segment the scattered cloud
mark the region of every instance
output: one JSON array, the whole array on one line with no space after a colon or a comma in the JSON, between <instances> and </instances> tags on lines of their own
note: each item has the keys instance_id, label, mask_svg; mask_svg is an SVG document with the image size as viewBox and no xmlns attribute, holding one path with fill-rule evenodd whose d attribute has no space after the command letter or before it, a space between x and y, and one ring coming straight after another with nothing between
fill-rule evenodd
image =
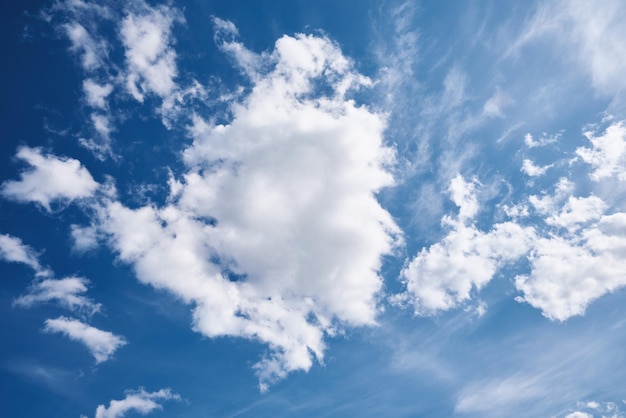
<instances>
[{"instance_id":1,"label":"scattered cloud","mask_svg":"<svg viewBox=\"0 0 626 418\"><path fill-rule=\"evenodd\" d=\"M170 389L164 389L154 392L147 392L142 388L136 391L127 391L125 399L119 400L111 400L108 407L104 405L99 405L96 410L95 418L120 418L125 416L127 412L134 411L142 415L146 415L155 410L162 410L162 401L175 400L181 400L178 394L172 393Z\"/></svg>"},{"instance_id":2,"label":"scattered cloud","mask_svg":"<svg viewBox=\"0 0 626 418\"><path fill-rule=\"evenodd\" d=\"M182 16L177 9L164 6L151 7L142 2L135 2L130 6L128 14L121 23L120 32L125 51L127 69L125 74L127 91L139 102L143 102L145 94L153 93L162 98L169 96L176 88L174 80L177 74L176 54L172 46L173 40L171 34L171 29L174 22L182 20Z\"/></svg>"},{"instance_id":3,"label":"scattered cloud","mask_svg":"<svg viewBox=\"0 0 626 418\"><path fill-rule=\"evenodd\" d=\"M592 131L588 131L584 133L586 137L591 143L592 147L580 147L576 150L576 154L586 163L592 166L594 170L590 174L590 178L595 181L599 181L613 176L617 177L620 181L626 181L626 124L622 121L611 124L602 135L598 136Z\"/></svg>"},{"instance_id":4,"label":"scattered cloud","mask_svg":"<svg viewBox=\"0 0 626 418\"><path fill-rule=\"evenodd\" d=\"M113 89L113 85L109 83L102 84L102 85L96 82L92 79L87 79L83 81L83 91L87 102L91 107L99 109L105 109L107 106L106 98L112 93Z\"/></svg>"},{"instance_id":5,"label":"scattered cloud","mask_svg":"<svg viewBox=\"0 0 626 418\"><path fill-rule=\"evenodd\" d=\"M45 321L43 331L49 333L59 333L63 334L72 340L84 344L88 349L94 358L97 364L105 361L112 357L117 349L126 344L125 339L110 332L101 330L84 323L78 320L61 316L55 319L49 319Z\"/></svg>"},{"instance_id":6,"label":"scattered cloud","mask_svg":"<svg viewBox=\"0 0 626 418\"><path fill-rule=\"evenodd\" d=\"M562 133L558 133L550 136L544 133L539 139L535 139L529 132L524 137L525 145L529 148L543 147L549 144L554 143L560 140Z\"/></svg>"},{"instance_id":7,"label":"scattered cloud","mask_svg":"<svg viewBox=\"0 0 626 418\"><path fill-rule=\"evenodd\" d=\"M91 314L98 312L102 306L82 294L86 292L88 281L80 277L69 277L61 279L48 279L34 283L26 294L21 296L14 301L16 305L24 307L31 307L37 304L52 301L56 301L69 310Z\"/></svg>"},{"instance_id":8,"label":"scattered cloud","mask_svg":"<svg viewBox=\"0 0 626 418\"><path fill-rule=\"evenodd\" d=\"M37 273L35 274L45 276L50 274L49 270L42 268L38 259L38 256L34 250L29 246L22 243L21 239L7 234L0 234L0 259L10 262L25 264L32 268Z\"/></svg>"},{"instance_id":9,"label":"scattered cloud","mask_svg":"<svg viewBox=\"0 0 626 418\"><path fill-rule=\"evenodd\" d=\"M535 236L534 228L523 227L513 222L495 223L489 232L480 231L473 223L479 209L475 191L475 183L467 182L459 175L452 180L449 191L452 199L459 209L457 217L444 216L441 223L451 229L441 241L421 250L402 270L401 275L406 284L406 292L394 297L394 301L408 301L414 306L416 314L427 315L451 309L470 299L472 290L479 290L492 279L497 270L507 263L518 259L529 251Z\"/></svg>"},{"instance_id":10,"label":"scattered cloud","mask_svg":"<svg viewBox=\"0 0 626 418\"><path fill-rule=\"evenodd\" d=\"M0 192L4 198L21 202L36 202L49 212L52 211L50 204L54 202L71 202L75 200L89 197L93 195L98 187L98 183L94 181L90 173L76 159L56 156L52 154L44 154L41 148L32 148L24 146L19 148L16 154L16 158L25 162L31 167L22 173L19 181L12 180L3 182L0 188Z\"/></svg>"},{"instance_id":11,"label":"scattered cloud","mask_svg":"<svg viewBox=\"0 0 626 418\"><path fill-rule=\"evenodd\" d=\"M527 175L531 177L536 177L544 175L552 166L552 165L543 166L539 166L535 165L532 161L528 159L524 159L521 171Z\"/></svg>"},{"instance_id":12,"label":"scattered cloud","mask_svg":"<svg viewBox=\"0 0 626 418\"><path fill-rule=\"evenodd\" d=\"M507 54L515 53L527 45L540 39L549 38L556 41L553 47L578 63L583 70L590 76L594 87L599 93L615 97L619 100L623 100L623 93L626 89L626 82L622 75L626 70L626 47L623 40L626 36L626 30L622 23L626 17L626 11L619 0L604 1L600 7L583 0L562 0L553 2L541 2L521 33L511 45Z\"/></svg>"}]
</instances>

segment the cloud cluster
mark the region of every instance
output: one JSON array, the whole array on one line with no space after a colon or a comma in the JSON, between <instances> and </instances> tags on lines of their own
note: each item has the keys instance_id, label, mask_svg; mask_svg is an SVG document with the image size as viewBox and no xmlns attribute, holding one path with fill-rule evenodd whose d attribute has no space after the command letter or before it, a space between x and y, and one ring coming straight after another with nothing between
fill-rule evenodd
<instances>
[{"instance_id":1,"label":"cloud cluster","mask_svg":"<svg viewBox=\"0 0 626 418\"><path fill-rule=\"evenodd\" d=\"M558 180L553 192L527 196L520 204L505 211L513 218L507 222L493 224L488 232L483 232L474 227L473 220L481 208L476 196L476 185L457 176L450 183L450 197L459 209L457 217L444 216L441 223L450 230L441 240L422 250L407 264L401 273L407 288L405 293L394 298L398 301L408 301L414 305L416 313L426 315L450 309L470 300L474 289L478 290L491 280L499 269L526 256L529 268L527 273L520 272L514 279L515 288L522 294L515 299L540 309L543 315L553 320L563 321L575 315L582 315L591 302L626 285L626 269L621 261L626 254L626 214L594 194L583 196L577 194L577 183L565 177ZM597 182L612 175L621 181L624 168L620 151L624 140L623 122L613 122L601 137L586 133L592 147L578 147L576 153L590 168L589 177ZM529 134L525 142L535 144ZM543 173L528 172L529 176Z\"/></svg>"},{"instance_id":2,"label":"cloud cluster","mask_svg":"<svg viewBox=\"0 0 626 418\"><path fill-rule=\"evenodd\" d=\"M450 196L459 209L457 218L444 217L441 222L450 229L448 234L440 241L420 251L400 273L406 284L406 293L400 296L399 300L408 300L412 303L417 314L430 314L451 309L470 299L473 290L478 291L492 279L497 270L507 263L515 261L528 252L535 236L534 228L520 226L513 222L506 222L493 225L489 232L480 231L474 224L474 220L480 208L475 194L475 183L466 182L460 175L451 181Z\"/></svg>"},{"instance_id":3,"label":"cloud cluster","mask_svg":"<svg viewBox=\"0 0 626 418\"><path fill-rule=\"evenodd\" d=\"M63 307L75 313L90 316L100 311L102 305L83 295L87 290L88 279L77 277L68 277L61 279L53 279L54 273L49 269L42 267L37 255L32 248L22 243L21 239L6 235L0 234L0 260L25 264L33 269L37 277L30 286L27 293L15 299L14 305L26 308L32 307L38 304L54 301ZM98 363L102 362L110 358L118 348L126 344L125 339L112 333L95 328L77 319L72 319L65 317L45 320L44 331L52 333L62 333L75 341L82 343L87 347Z\"/></svg>"}]
</instances>

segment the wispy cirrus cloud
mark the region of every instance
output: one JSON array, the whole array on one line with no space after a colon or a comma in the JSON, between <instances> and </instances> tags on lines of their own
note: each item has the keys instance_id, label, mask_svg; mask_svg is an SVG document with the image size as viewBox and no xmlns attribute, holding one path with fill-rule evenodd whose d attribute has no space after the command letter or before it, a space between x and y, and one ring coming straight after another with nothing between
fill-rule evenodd
<instances>
[{"instance_id":1,"label":"wispy cirrus cloud","mask_svg":"<svg viewBox=\"0 0 626 418\"><path fill-rule=\"evenodd\" d=\"M16 237L6 234L0 234L0 259L10 262L25 264L34 270L37 275L42 276L47 276L51 274L49 270L42 267L37 254L30 246L23 244L22 240Z\"/></svg>"}]
</instances>

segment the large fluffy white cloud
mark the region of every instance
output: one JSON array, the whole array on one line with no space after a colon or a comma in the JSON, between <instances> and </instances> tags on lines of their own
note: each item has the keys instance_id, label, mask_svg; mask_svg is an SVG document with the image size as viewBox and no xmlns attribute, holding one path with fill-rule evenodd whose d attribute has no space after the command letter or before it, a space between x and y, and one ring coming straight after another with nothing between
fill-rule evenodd
<instances>
[{"instance_id":1,"label":"large fluffy white cloud","mask_svg":"<svg viewBox=\"0 0 626 418\"><path fill-rule=\"evenodd\" d=\"M60 318L46 320L44 326L43 331L50 333L62 333L72 340L84 344L88 349L94 358L97 364L106 361L114 354L117 349L126 344L126 340L122 337L107 331L104 331L84 323L78 320L61 316Z\"/></svg>"},{"instance_id":2,"label":"large fluffy white cloud","mask_svg":"<svg viewBox=\"0 0 626 418\"><path fill-rule=\"evenodd\" d=\"M136 391L128 391L124 399L118 400L111 400L108 407L104 405L99 405L96 410L95 418L120 418L125 416L127 412L134 411L143 415L146 415L151 412L162 409L161 402L169 400L181 400L178 394L172 393L170 389L163 389L153 392L147 392L142 388Z\"/></svg>"},{"instance_id":3,"label":"large fluffy white cloud","mask_svg":"<svg viewBox=\"0 0 626 418\"><path fill-rule=\"evenodd\" d=\"M71 158L59 157L52 154L44 154L41 148L20 147L15 157L25 162L30 166L28 170L22 172L20 180L5 181L0 187L0 192L3 197L20 202L34 202L39 204L48 211L52 210L50 204L56 201L65 202L70 202L75 200L92 196L98 188L98 184L87 170L78 160Z\"/></svg>"},{"instance_id":4,"label":"large fluffy white cloud","mask_svg":"<svg viewBox=\"0 0 626 418\"><path fill-rule=\"evenodd\" d=\"M325 347L324 334L333 334L337 326L375 325L382 280L378 273L382 256L391 252L400 232L391 217L377 202L376 193L394 182L387 168L394 161L394 151L383 143L384 118L346 97L349 90L371 82L354 71L351 63L331 41L322 37L300 35L278 39L274 52L258 55L242 48L229 50L238 62L255 56L265 70L251 75L252 89L244 101L231 103L232 119L228 124L215 124L196 116L189 130L194 142L183 153L187 171L181 178L169 181L173 192L165 206L148 206L131 209L114 200L103 201L93 224L109 238L109 242L122 260L133 265L140 281L170 291L194 306L194 329L208 336L232 335L258 340L269 345L271 352L256 365L262 388L293 370L308 370L314 359L322 360Z\"/></svg>"}]
</instances>

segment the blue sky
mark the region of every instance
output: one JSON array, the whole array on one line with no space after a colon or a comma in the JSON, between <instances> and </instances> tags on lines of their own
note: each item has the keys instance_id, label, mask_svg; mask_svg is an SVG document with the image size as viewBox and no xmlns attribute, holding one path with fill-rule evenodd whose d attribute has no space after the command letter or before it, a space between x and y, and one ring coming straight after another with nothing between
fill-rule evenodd
<instances>
[{"instance_id":1,"label":"blue sky","mask_svg":"<svg viewBox=\"0 0 626 418\"><path fill-rule=\"evenodd\" d=\"M178 2L57 0L2 4L2 65L0 73L3 134L0 146L0 333L0 410L5 417L369 417L620 417L626 415L625 368L626 198L626 6L620 0L499 2L301 1Z\"/></svg>"}]
</instances>

